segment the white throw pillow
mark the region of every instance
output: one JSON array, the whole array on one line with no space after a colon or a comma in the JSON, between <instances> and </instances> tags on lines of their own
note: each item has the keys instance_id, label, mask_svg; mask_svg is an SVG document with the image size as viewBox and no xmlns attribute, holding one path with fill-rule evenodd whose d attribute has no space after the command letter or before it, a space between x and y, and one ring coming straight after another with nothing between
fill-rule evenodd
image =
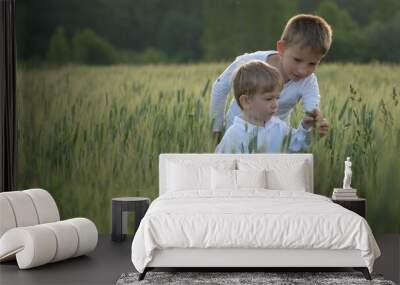
<instances>
[{"instance_id":1,"label":"white throw pillow","mask_svg":"<svg viewBox=\"0 0 400 285\"><path fill-rule=\"evenodd\" d=\"M310 171L308 162L303 160L297 160L277 157L277 159L267 161L259 159L240 159L238 162L238 166L239 170L261 170L265 169L267 173L266 172L267 187L265 188L277 190L306 191L311 183L310 178Z\"/></svg>"},{"instance_id":2,"label":"white throw pillow","mask_svg":"<svg viewBox=\"0 0 400 285\"><path fill-rule=\"evenodd\" d=\"M243 170L239 170L221 169L211 168L211 186L214 191L220 191L227 190L231 191L238 190L242 188L267 188L266 170L248 170L250 171Z\"/></svg>"},{"instance_id":3,"label":"white throw pillow","mask_svg":"<svg viewBox=\"0 0 400 285\"><path fill-rule=\"evenodd\" d=\"M197 166L188 164L186 165L169 162L167 171L168 171L167 185L168 191L182 191L195 190L210 189L211 185L210 184L211 181L210 176L210 167L201 166Z\"/></svg>"},{"instance_id":4,"label":"white throw pillow","mask_svg":"<svg viewBox=\"0 0 400 285\"><path fill-rule=\"evenodd\" d=\"M306 172L305 163L298 163L295 167L286 169L283 171L280 169L271 169L267 171L267 175L268 187L269 189L278 190L301 191L305 192L307 188Z\"/></svg>"},{"instance_id":5,"label":"white throw pillow","mask_svg":"<svg viewBox=\"0 0 400 285\"><path fill-rule=\"evenodd\" d=\"M243 188L267 188L267 181L266 170L264 169L262 170L238 170L236 171L237 179L237 187L238 189Z\"/></svg>"},{"instance_id":6,"label":"white throw pillow","mask_svg":"<svg viewBox=\"0 0 400 285\"><path fill-rule=\"evenodd\" d=\"M211 184L212 190L216 191L221 190L230 190L228 191L236 190L236 170L228 169L219 169L212 167L211 170Z\"/></svg>"}]
</instances>

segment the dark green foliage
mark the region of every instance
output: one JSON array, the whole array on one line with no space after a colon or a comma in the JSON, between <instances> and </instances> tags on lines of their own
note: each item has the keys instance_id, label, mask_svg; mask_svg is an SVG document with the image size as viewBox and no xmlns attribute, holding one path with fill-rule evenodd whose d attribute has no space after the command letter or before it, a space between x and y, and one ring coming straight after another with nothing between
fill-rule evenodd
<instances>
[{"instance_id":1,"label":"dark green foliage","mask_svg":"<svg viewBox=\"0 0 400 285\"><path fill-rule=\"evenodd\" d=\"M314 13L325 17L334 29L334 41L326 59L332 61L352 61L367 62L372 60L400 62L399 42L400 24L400 0L318 0L314 1L304 0L287 1L273 0L254 0L250 1L238 0L173 0L169 1L157 0L84 0L21 0L17 2L17 47L20 60L41 63L45 59L54 64L62 64L73 59L66 43L71 42L75 35L86 29L90 29L102 40L94 39L93 35L82 45L94 47L94 53L81 52L78 58L85 58L82 63L91 64L187 62L205 60L231 60L242 53L263 50L274 49L286 22L292 16L299 13ZM63 32L59 29L55 33L56 27L63 27Z\"/></svg>"},{"instance_id":2,"label":"dark green foliage","mask_svg":"<svg viewBox=\"0 0 400 285\"><path fill-rule=\"evenodd\" d=\"M220 1L204 0L203 15L204 15L203 36L202 43L204 51L204 57L209 60L231 59L242 53L260 50L274 49L276 45L276 41L280 38L282 31L286 22L292 15L296 14L297 1L283 1L275 0L265 1L261 0L247 1L240 1L230 0Z\"/></svg>"},{"instance_id":3,"label":"dark green foliage","mask_svg":"<svg viewBox=\"0 0 400 285\"><path fill-rule=\"evenodd\" d=\"M74 57L75 61L86 64L112 64L116 62L116 52L112 45L97 35L90 29L85 29L77 33L76 33L73 39L73 43Z\"/></svg>"},{"instance_id":4,"label":"dark green foliage","mask_svg":"<svg viewBox=\"0 0 400 285\"><path fill-rule=\"evenodd\" d=\"M334 33L334 42L325 60L367 62L372 60L400 62L399 40L400 26L400 0L298 0L294 1L264 0L245 1L241 0L173 0L169 1L157 0L118 0L114 1L102 0L21 0L17 2L17 47L20 60L41 63L44 59L54 64L61 64L72 61L71 49L67 44L80 30L91 29L102 41L94 40L92 36L86 46L94 48L93 52L83 52L84 62L89 64L183 62L206 60L230 60L245 52L274 49L286 22L292 16L299 13L313 13L325 17L332 26ZM104 55L100 63L98 59Z\"/></svg>"},{"instance_id":5,"label":"dark green foliage","mask_svg":"<svg viewBox=\"0 0 400 285\"><path fill-rule=\"evenodd\" d=\"M362 59L364 50L361 46L363 42L363 34L360 28L347 11L338 7L333 1L324 0L320 5L316 11L316 14L326 19L333 29L333 40L331 48L327 55L327 59L334 60L339 60L343 61L347 60L354 61L358 61Z\"/></svg>"},{"instance_id":6,"label":"dark green foliage","mask_svg":"<svg viewBox=\"0 0 400 285\"><path fill-rule=\"evenodd\" d=\"M71 61L72 60L72 56L70 46L66 38L65 32L63 27L59 26L55 31L50 40L47 56L47 60L51 63L56 64L63 64Z\"/></svg>"},{"instance_id":7,"label":"dark green foliage","mask_svg":"<svg viewBox=\"0 0 400 285\"><path fill-rule=\"evenodd\" d=\"M397 35L400 35L400 9L396 15L389 20L385 21L377 21L371 24L366 30L366 35L370 42L368 47L371 54L375 53L379 54L379 59L383 61L393 61L400 62L400 51L398 47L400 46L400 37Z\"/></svg>"},{"instance_id":8,"label":"dark green foliage","mask_svg":"<svg viewBox=\"0 0 400 285\"><path fill-rule=\"evenodd\" d=\"M160 45L167 54L178 62L199 59L201 56L200 36L202 28L199 20L195 18L191 18L179 11L172 10L165 15L159 31L159 41Z\"/></svg>"}]
</instances>

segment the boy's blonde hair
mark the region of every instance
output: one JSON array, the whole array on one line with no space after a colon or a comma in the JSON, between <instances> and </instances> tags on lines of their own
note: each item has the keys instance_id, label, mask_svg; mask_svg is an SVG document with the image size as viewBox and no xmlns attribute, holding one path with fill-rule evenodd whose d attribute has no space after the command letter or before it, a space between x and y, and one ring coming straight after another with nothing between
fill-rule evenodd
<instances>
[{"instance_id":1,"label":"boy's blonde hair","mask_svg":"<svg viewBox=\"0 0 400 285\"><path fill-rule=\"evenodd\" d=\"M284 43L286 47L296 45L300 45L301 48L310 48L314 51L325 55L328 51L331 45L332 41L332 30L329 24L321 17L313 15L307 14L300 14L293 17L288 21L282 34L281 39Z\"/></svg>"},{"instance_id":2,"label":"boy's blonde hair","mask_svg":"<svg viewBox=\"0 0 400 285\"><path fill-rule=\"evenodd\" d=\"M274 67L262 61L258 60L254 60L244 64L239 67L236 72L234 77L233 84L234 95L237 102L240 108L243 109L241 105L239 100L240 96L245 95L251 97L258 93L262 93L269 92L273 91L277 89L281 90L283 87L283 80L279 71Z\"/></svg>"}]
</instances>

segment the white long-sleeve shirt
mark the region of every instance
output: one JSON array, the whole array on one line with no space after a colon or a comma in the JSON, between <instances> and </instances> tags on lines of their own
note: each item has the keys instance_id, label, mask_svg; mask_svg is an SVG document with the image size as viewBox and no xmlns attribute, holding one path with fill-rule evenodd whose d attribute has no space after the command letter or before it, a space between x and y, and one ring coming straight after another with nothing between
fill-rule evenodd
<instances>
[{"instance_id":1,"label":"white long-sleeve shirt","mask_svg":"<svg viewBox=\"0 0 400 285\"><path fill-rule=\"evenodd\" d=\"M236 70L243 64L253 60L260 60L266 62L268 57L269 56L278 52L272 50L270 51L259 51L247 54L244 54L236 58L234 62L228 66L225 70L217 79L213 84L210 105L210 116L213 121L213 132L222 131L224 128L224 116L227 99L232 86L233 78ZM278 113L277 111L277 116L288 123L289 116L292 109L299 101L301 98L303 101L304 111L311 111L318 107L319 107L320 99L319 89L317 79L314 73L303 79L298 81L290 80L284 84L283 89L280 95ZM225 129L228 129L233 122L234 116L241 114L241 110L234 97L225 118Z\"/></svg>"},{"instance_id":2,"label":"white long-sleeve shirt","mask_svg":"<svg viewBox=\"0 0 400 285\"><path fill-rule=\"evenodd\" d=\"M298 129L289 128L286 123L277 117L273 116L263 127L252 124L246 121L240 116L236 116L233 123L225 133L221 141L216 148L216 153L279 153L285 150L285 146L284 139L287 138L288 146L287 149L288 152L299 152L306 151L310 144L311 140L311 128L307 130L303 128L301 122ZM288 139L289 132L290 134L290 142Z\"/></svg>"}]
</instances>

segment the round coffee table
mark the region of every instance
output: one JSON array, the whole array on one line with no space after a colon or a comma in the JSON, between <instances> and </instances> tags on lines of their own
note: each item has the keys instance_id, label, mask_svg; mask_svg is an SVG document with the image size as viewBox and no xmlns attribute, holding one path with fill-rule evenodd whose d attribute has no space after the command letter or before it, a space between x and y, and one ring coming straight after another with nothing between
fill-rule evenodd
<instances>
[{"instance_id":1,"label":"round coffee table","mask_svg":"<svg viewBox=\"0 0 400 285\"><path fill-rule=\"evenodd\" d=\"M112 199L112 241L121 241L125 240L127 233L128 212L135 212L135 233L139 226L141 220L144 216L150 204L150 199L143 197L119 197Z\"/></svg>"}]
</instances>

